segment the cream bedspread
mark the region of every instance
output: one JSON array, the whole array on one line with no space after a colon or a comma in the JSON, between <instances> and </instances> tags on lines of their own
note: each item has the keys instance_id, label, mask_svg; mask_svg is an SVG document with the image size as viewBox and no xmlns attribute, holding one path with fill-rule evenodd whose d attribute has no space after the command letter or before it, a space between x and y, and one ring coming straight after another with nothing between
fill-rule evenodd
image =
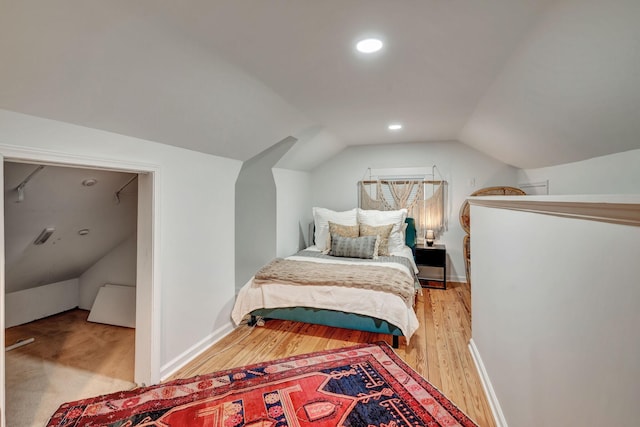
<instances>
[{"instance_id":1,"label":"cream bedspread","mask_svg":"<svg viewBox=\"0 0 640 427\"><path fill-rule=\"evenodd\" d=\"M238 325L245 316L255 309L264 308L276 308L302 306L347 312L379 318L397 326L408 340L418 328L419 324L413 308L409 305L398 295L378 290L356 288L331 285L315 285L311 287L274 282L264 285L257 284L252 277L241 289L232 312L232 319ZM305 257L292 256L285 259L328 264L356 265L361 263L338 258L330 260L319 258L310 259ZM383 266L404 271L408 276L412 277L412 273L405 266L394 263L379 263L375 266ZM393 254L406 257L413 261L410 248L405 252Z\"/></svg>"},{"instance_id":2,"label":"cream bedspread","mask_svg":"<svg viewBox=\"0 0 640 427\"><path fill-rule=\"evenodd\" d=\"M330 269L325 265L314 262L276 258L260 270L254 277L254 284L269 284L273 282L304 286L333 285L340 282L340 286L351 287L394 293L401 297L410 308L413 304L415 292L414 278L397 269L382 266L363 264L365 265L333 264Z\"/></svg>"}]
</instances>

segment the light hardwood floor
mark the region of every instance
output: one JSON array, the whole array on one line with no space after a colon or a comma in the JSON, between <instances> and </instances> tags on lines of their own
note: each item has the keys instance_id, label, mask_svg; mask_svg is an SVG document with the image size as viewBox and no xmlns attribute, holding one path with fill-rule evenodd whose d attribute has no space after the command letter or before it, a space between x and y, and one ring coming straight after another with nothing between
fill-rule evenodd
<instances>
[{"instance_id":1,"label":"light hardwood floor","mask_svg":"<svg viewBox=\"0 0 640 427\"><path fill-rule=\"evenodd\" d=\"M473 361L468 349L468 342L471 336L470 301L470 287L464 283L450 283L447 290L423 290L423 295L418 298L416 310L421 325L409 344L402 337L396 353L415 370L426 378L482 427L493 427L495 424ZM173 375L172 378L182 378L279 358L321 350L339 348L360 343L385 341L391 344L390 338L384 335L287 321L269 320L264 327L253 328L243 325L211 347Z\"/></svg>"}]
</instances>

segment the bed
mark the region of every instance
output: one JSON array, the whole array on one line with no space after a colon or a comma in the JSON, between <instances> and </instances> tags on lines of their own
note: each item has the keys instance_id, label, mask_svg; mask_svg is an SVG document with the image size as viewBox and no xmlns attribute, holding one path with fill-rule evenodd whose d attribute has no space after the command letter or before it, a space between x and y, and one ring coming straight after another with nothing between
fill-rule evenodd
<instances>
[{"instance_id":1,"label":"bed","mask_svg":"<svg viewBox=\"0 0 640 427\"><path fill-rule=\"evenodd\" d=\"M406 336L407 343L419 325L414 309L415 298L420 289L412 248L415 244L415 229L412 218L406 219L406 210L390 211L365 211L358 209L342 212L337 212L321 208L314 208L315 244L287 258L274 260L263 268L240 289L231 317L239 325L248 315L253 322L256 318L290 320L392 335L394 347L398 348L398 336ZM362 246L370 245L375 240L375 256L369 258L370 246L365 249L365 256L356 250L357 257L347 256L339 248L343 243L347 255L352 255L352 243L356 242Z\"/></svg>"}]
</instances>

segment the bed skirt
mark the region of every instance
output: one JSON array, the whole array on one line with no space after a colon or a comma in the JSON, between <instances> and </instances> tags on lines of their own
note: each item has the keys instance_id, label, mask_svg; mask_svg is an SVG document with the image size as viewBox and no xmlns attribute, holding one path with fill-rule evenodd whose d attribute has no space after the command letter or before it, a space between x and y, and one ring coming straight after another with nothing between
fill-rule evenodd
<instances>
[{"instance_id":1,"label":"bed skirt","mask_svg":"<svg viewBox=\"0 0 640 427\"><path fill-rule=\"evenodd\" d=\"M286 307L288 308L256 309L250 313L252 323L257 316L267 319L273 319L297 321L313 324L357 330L368 332L387 334L392 335L393 343L393 348L398 348L398 337L403 335L401 330L396 326L384 320L363 315L333 310L312 308L308 307Z\"/></svg>"}]
</instances>

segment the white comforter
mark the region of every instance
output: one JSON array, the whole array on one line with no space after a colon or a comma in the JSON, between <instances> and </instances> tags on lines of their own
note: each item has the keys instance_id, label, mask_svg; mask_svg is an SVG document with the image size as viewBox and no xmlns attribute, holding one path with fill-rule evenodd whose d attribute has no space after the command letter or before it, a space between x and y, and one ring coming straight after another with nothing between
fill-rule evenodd
<instances>
[{"instance_id":1,"label":"white comforter","mask_svg":"<svg viewBox=\"0 0 640 427\"><path fill-rule=\"evenodd\" d=\"M272 283L265 286L255 285L252 279L241 288L232 312L232 319L238 325L245 316L255 309L264 308L277 308L301 306L355 313L382 319L398 327L408 341L419 326L413 307L407 307L401 297L384 292L371 290L336 286L301 286ZM405 247L402 252L392 254L398 256L403 256L411 260L415 273L417 271L410 248ZM303 261L322 262L327 263L325 259L304 257ZM379 266L387 265L406 270L404 266L397 264L379 264ZM331 262L354 264L347 260L337 259ZM287 259L301 259L298 257L292 256Z\"/></svg>"}]
</instances>

